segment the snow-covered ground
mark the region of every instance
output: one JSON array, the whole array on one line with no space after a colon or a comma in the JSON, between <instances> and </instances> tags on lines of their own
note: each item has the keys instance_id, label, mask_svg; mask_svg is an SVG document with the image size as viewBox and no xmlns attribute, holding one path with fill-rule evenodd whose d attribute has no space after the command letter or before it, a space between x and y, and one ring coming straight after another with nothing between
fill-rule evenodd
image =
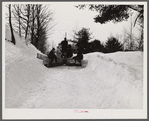
<instances>
[{"instance_id":1,"label":"snow-covered ground","mask_svg":"<svg viewBox=\"0 0 149 121\"><path fill-rule=\"evenodd\" d=\"M64 66L55 67L47 68L43 65L41 60L36 57L39 51L34 48L31 44L26 45L26 42L22 39L15 35L17 44L15 46L9 42L10 38L8 30L6 31L5 52L5 108L31 108L46 109L44 108L53 109L143 109L143 52L118 52L109 54L105 54L97 52L84 55L83 65L82 67Z\"/></svg>"}]
</instances>

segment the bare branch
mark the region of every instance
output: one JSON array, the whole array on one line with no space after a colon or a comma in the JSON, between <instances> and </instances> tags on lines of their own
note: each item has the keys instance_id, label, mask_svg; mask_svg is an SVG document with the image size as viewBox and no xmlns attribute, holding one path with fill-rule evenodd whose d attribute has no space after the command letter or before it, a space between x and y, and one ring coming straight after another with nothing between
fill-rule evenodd
<instances>
[{"instance_id":1,"label":"bare branch","mask_svg":"<svg viewBox=\"0 0 149 121\"><path fill-rule=\"evenodd\" d=\"M143 13L139 13L137 17L134 22L134 27L136 24L137 20L141 15Z\"/></svg>"},{"instance_id":2,"label":"bare branch","mask_svg":"<svg viewBox=\"0 0 149 121\"><path fill-rule=\"evenodd\" d=\"M139 12L140 13L144 12L143 11L143 7L141 7L134 5L128 5L128 7L134 10Z\"/></svg>"}]
</instances>

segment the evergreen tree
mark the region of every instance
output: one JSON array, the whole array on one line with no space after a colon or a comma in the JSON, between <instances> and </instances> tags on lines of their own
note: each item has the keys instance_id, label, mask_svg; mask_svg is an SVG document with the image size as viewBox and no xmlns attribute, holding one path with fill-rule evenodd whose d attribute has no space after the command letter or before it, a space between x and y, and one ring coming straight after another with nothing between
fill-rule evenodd
<instances>
[{"instance_id":1,"label":"evergreen tree","mask_svg":"<svg viewBox=\"0 0 149 121\"><path fill-rule=\"evenodd\" d=\"M137 17L133 20L134 22L133 21L133 26L135 26L137 22L138 23L141 25L140 33L141 35L140 40L138 40L138 46L139 44L138 50L144 51L143 50L143 37L144 39L143 35L144 25L143 27L144 19L144 5L139 4L123 5L115 5L99 4L80 4L76 6L77 8L81 9L88 8L90 10L96 11L98 13L94 18L94 19L96 23L104 24L111 21L115 23L118 22L126 21L131 16L131 12L129 11L135 11L135 13L138 13ZM133 43L137 43L133 41L132 41L131 37L129 38L130 48ZM130 34L131 36L131 33Z\"/></svg>"},{"instance_id":2,"label":"evergreen tree","mask_svg":"<svg viewBox=\"0 0 149 121\"><path fill-rule=\"evenodd\" d=\"M111 52L122 51L122 45L118 40L117 38L113 37L109 37L106 43L105 42L105 46L106 52Z\"/></svg>"},{"instance_id":3,"label":"evergreen tree","mask_svg":"<svg viewBox=\"0 0 149 121\"><path fill-rule=\"evenodd\" d=\"M76 45L78 48L79 49L84 53L87 53L88 52L88 48L86 47L88 47L88 43L91 38L91 32L90 34L89 29L85 28L82 28L80 31L76 32L75 33L75 39L77 43L76 44Z\"/></svg>"},{"instance_id":4,"label":"evergreen tree","mask_svg":"<svg viewBox=\"0 0 149 121\"><path fill-rule=\"evenodd\" d=\"M116 22L120 22L128 19L130 15L129 13L129 9L136 11L139 13L134 22L134 26L135 25L137 20L139 19L143 19L144 15L143 17L144 11L144 5L112 5L96 4L82 4L75 6L80 9L85 9L83 8L87 7L91 10L97 11L98 12L98 16L97 14L94 19L96 23L97 22L98 22L102 24L110 21Z\"/></svg>"},{"instance_id":5,"label":"evergreen tree","mask_svg":"<svg viewBox=\"0 0 149 121\"><path fill-rule=\"evenodd\" d=\"M90 52L103 52L104 47L101 43L100 41L95 39L95 40L89 43L90 48Z\"/></svg>"}]
</instances>

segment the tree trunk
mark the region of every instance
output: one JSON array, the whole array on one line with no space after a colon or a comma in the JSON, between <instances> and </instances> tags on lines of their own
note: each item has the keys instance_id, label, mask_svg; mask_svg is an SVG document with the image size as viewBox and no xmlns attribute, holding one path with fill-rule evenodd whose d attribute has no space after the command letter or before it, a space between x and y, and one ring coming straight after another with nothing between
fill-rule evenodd
<instances>
[{"instance_id":1,"label":"tree trunk","mask_svg":"<svg viewBox=\"0 0 149 121\"><path fill-rule=\"evenodd\" d=\"M14 37L12 25L11 20L11 4L9 4L9 21L11 33L11 40L12 38L11 42L15 45L15 37Z\"/></svg>"},{"instance_id":2,"label":"tree trunk","mask_svg":"<svg viewBox=\"0 0 149 121\"><path fill-rule=\"evenodd\" d=\"M19 35L21 38L21 27L20 14L20 8L18 4L18 15L19 27Z\"/></svg>"},{"instance_id":3,"label":"tree trunk","mask_svg":"<svg viewBox=\"0 0 149 121\"><path fill-rule=\"evenodd\" d=\"M37 27L36 40L36 46L38 50L38 47L39 38L40 34L39 36L40 32L39 34L40 28L40 17L39 19L40 15L39 15L41 10L41 6L39 6L41 5L37 6Z\"/></svg>"},{"instance_id":4,"label":"tree trunk","mask_svg":"<svg viewBox=\"0 0 149 121\"><path fill-rule=\"evenodd\" d=\"M29 26L30 18L30 5L28 3L27 8L27 25L25 35L25 40L27 38Z\"/></svg>"},{"instance_id":5,"label":"tree trunk","mask_svg":"<svg viewBox=\"0 0 149 121\"><path fill-rule=\"evenodd\" d=\"M32 7L32 19L31 32L31 42L34 46L35 45L35 41L33 40L35 40L34 35L34 27L35 15L34 4Z\"/></svg>"}]
</instances>

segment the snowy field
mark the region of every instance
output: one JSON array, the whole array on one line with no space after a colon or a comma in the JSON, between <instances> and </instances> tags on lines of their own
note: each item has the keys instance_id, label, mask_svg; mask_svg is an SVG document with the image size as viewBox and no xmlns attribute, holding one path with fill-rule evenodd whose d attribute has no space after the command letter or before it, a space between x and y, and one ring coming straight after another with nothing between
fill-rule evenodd
<instances>
[{"instance_id":1,"label":"snowy field","mask_svg":"<svg viewBox=\"0 0 149 121\"><path fill-rule=\"evenodd\" d=\"M143 52L118 52L109 54L105 54L97 52L84 55L84 58L82 67L62 66L47 68L43 65L41 60L36 57L39 51L34 48L31 44L26 45L27 43L16 35L15 35L17 39L16 46L9 42L10 38L8 30L6 30L5 53L5 108L28 108L35 109L33 108L44 109L142 109L143 107Z\"/></svg>"}]
</instances>

